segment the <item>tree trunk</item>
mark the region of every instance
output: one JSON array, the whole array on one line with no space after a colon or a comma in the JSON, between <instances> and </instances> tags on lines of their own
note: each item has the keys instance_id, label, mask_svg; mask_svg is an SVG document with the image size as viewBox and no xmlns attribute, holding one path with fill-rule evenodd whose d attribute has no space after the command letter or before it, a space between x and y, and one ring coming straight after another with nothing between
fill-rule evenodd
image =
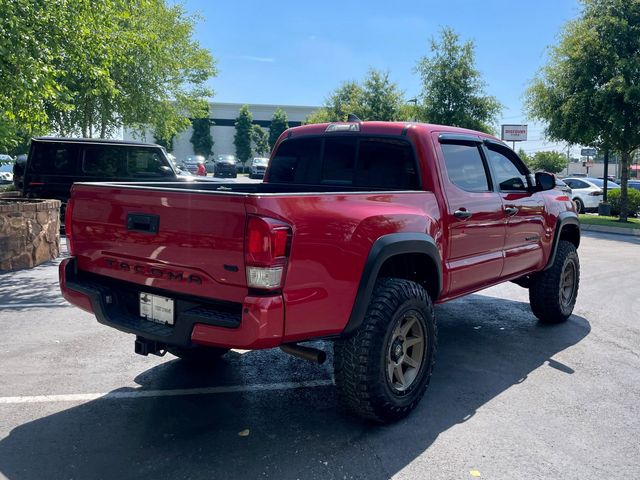
<instances>
[{"instance_id":1,"label":"tree trunk","mask_svg":"<svg viewBox=\"0 0 640 480\"><path fill-rule=\"evenodd\" d=\"M631 152L622 152L620 164L621 172L621 180L620 211L619 222L627 222L628 216L628 184L629 172L631 161Z\"/></svg>"}]
</instances>

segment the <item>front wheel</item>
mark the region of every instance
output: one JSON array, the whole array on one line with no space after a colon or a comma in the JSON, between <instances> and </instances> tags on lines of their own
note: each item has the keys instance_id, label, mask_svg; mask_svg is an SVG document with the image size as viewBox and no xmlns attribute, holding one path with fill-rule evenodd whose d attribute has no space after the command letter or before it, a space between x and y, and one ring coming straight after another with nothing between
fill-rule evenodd
<instances>
[{"instance_id":1,"label":"front wheel","mask_svg":"<svg viewBox=\"0 0 640 480\"><path fill-rule=\"evenodd\" d=\"M579 260L575 246L570 241L560 240L558 246L554 262L548 270L539 273L532 277L529 292L530 305L535 316L543 323L555 324L566 321L571 314L576 302L579 284L580 272Z\"/></svg>"},{"instance_id":2,"label":"front wheel","mask_svg":"<svg viewBox=\"0 0 640 480\"><path fill-rule=\"evenodd\" d=\"M377 281L368 309L362 324L352 337L337 341L334 346L334 362L335 380L340 401L350 410L363 418L380 422L396 421L408 415L417 405L423 396L431 377L435 356L437 337L437 330L431 301L426 291L417 283L403 279L385 278Z\"/></svg>"}]
</instances>

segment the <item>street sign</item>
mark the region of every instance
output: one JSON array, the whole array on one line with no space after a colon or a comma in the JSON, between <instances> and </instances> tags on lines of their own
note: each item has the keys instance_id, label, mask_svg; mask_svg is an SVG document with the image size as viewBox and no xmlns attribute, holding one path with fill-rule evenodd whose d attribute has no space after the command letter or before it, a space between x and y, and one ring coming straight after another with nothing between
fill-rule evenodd
<instances>
[{"instance_id":1,"label":"street sign","mask_svg":"<svg viewBox=\"0 0 640 480\"><path fill-rule=\"evenodd\" d=\"M582 148L581 151L581 156L588 157L595 157L596 155L596 149L594 148Z\"/></svg>"},{"instance_id":2,"label":"street sign","mask_svg":"<svg viewBox=\"0 0 640 480\"><path fill-rule=\"evenodd\" d=\"M527 137L528 125L502 125L501 132L501 139L505 141L526 141Z\"/></svg>"}]
</instances>

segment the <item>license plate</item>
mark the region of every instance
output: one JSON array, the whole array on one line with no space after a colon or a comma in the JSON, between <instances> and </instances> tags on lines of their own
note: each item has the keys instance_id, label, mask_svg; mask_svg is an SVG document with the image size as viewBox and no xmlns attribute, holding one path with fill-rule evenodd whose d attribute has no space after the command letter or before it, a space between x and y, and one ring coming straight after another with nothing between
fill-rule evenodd
<instances>
[{"instance_id":1,"label":"license plate","mask_svg":"<svg viewBox=\"0 0 640 480\"><path fill-rule=\"evenodd\" d=\"M174 325L174 300L166 297L139 292L140 316L150 321L167 325Z\"/></svg>"}]
</instances>

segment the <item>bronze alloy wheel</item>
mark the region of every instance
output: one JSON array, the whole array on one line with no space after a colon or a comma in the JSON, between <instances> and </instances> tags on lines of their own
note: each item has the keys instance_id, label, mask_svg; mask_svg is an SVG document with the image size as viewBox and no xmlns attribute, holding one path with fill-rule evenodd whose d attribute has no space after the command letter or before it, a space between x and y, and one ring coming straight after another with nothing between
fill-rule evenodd
<instances>
[{"instance_id":1,"label":"bronze alloy wheel","mask_svg":"<svg viewBox=\"0 0 640 480\"><path fill-rule=\"evenodd\" d=\"M568 261L565 266L562 276L561 284L559 290L560 302L563 307L566 308L570 306L575 302L577 273L574 262Z\"/></svg>"},{"instance_id":2,"label":"bronze alloy wheel","mask_svg":"<svg viewBox=\"0 0 640 480\"><path fill-rule=\"evenodd\" d=\"M412 386L417 378L423 363L426 344L426 339L422 325L418 318L419 312L411 310L407 312L398 322L389 340L387 350L387 380L394 392L404 392Z\"/></svg>"}]
</instances>

